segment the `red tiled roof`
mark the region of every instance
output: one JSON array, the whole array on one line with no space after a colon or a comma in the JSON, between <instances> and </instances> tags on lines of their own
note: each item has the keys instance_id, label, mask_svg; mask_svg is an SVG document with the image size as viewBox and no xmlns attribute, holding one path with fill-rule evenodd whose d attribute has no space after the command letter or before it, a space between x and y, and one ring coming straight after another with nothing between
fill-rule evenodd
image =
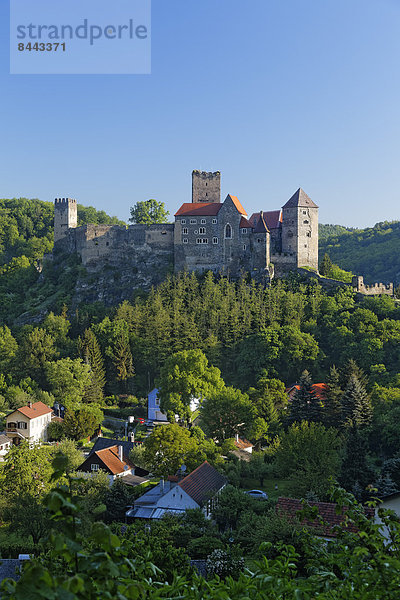
<instances>
[{"instance_id":1,"label":"red tiled roof","mask_svg":"<svg viewBox=\"0 0 400 600\"><path fill-rule=\"evenodd\" d=\"M239 228L247 228L252 229L252 224L243 216L242 215L240 223Z\"/></svg>"},{"instance_id":2,"label":"red tiled roof","mask_svg":"<svg viewBox=\"0 0 400 600\"><path fill-rule=\"evenodd\" d=\"M184 203L175 214L175 216L213 216L217 215L219 211L222 207L222 203L205 203Z\"/></svg>"},{"instance_id":3,"label":"red tiled roof","mask_svg":"<svg viewBox=\"0 0 400 600\"><path fill-rule=\"evenodd\" d=\"M275 211L267 211L263 212L264 220L269 230L276 229L280 227L282 222L282 214L280 209ZM254 228L255 227L260 217L260 212L252 214L249 220L252 224Z\"/></svg>"},{"instance_id":4,"label":"red tiled roof","mask_svg":"<svg viewBox=\"0 0 400 600\"><path fill-rule=\"evenodd\" d=\"M328 537L337 537L337 532L332 528L339 526L349 532L357 533L358 529L353 523L346 523L346 515L347 509L345 506L339 514L336 513L336 504L323 502L308 502L309 507L317 507L318 513L323 521L323 525L318 518L313 520L303 519L302 523L312 528L318 529L321 535ZM279 497L276 509L279 515L286 516L289 520L296 517L298 512L303 510L304 507L301 500L291 498ZM368 518L373 518L375 509L363 506L365 514Z\"/></svg>"},{"instance_id":5,"label":"red tiled roof","mask_svg":"<svg viewBox=\"0 0 400 600\"><path fill-rule=\"evenodd\" d=\"M234 204L240 214L243 215L247 216L247 214L237 197L230 194L229 193L226 199L230 198Z\"/></svg>"},{"instance_id":6,"label":"red tiled roof","mask_svg":"<svg viewBox=\"0 0 400 600\"><path fill-rule=\"evenodd\" d=\"M211 496L220 490L226 483L225 478L206 461L205 462L188 475L178 484L197 504L202 505L205 501L209 500Z\"/></svg>"},{"instance_id":7,"label":"red tiled roof","mask_svg":"<svg viewBox=\"0 0 400 600\"><path fill-rule=\"evenodd\" d=\"M248 440L239 438L239 440L235 440L234 443L235 446L239 449L244 449L248 448L253 447L253 444L250 442Z\"/></svg>"},{"instance_id":8,"label":"red tiled roof","mask_svg":"<svg viewBox=\"0 0 400 600\"><path fill-rule=\"evenodd\" d=\"M131 470L134 466L129 461L124 458L123 461L120 460L118 450L118 446L117 445L97 451L95 453L104 465L115 475L119 474L128 469L124 468L127 467Z\"/></svg>"},{"instance_id":9,"label":"red tiled roof","mask_svg":"<svg viewBox=\"0 0 400 600\"><path fill-rule=\"evenodd\" d=\"M30 406L24 406L17 409L16 410L24 415L30 419L36 418L52 412L52 409L43 403L44 402L39 401L39 402L34 403Z\"/></svg>"},{"instance_id":10,"label":"red tiled roof","mask_svg":"<svg viewBox=\"0 0 400 600\"><path fill-rule=\"evenodd\" d=\"M319 400L325 400L326 398L327 385L324 383L319 383L311 385L315 394ZM288 394L290 398L291 400L295 392L300 390L300 384L299 386L298 384L286 389L287 394Z\"/></svg>"},{"instance_id":11,"label":"red tiled roof","mask_svg":"<svg viewBox=\"0 0 400 600\"><path fill-rule=\"evenodd\" d=\"M300 207L304 207L319 208L304 191L300 187L287 202L283 207L284 208Z\"/></svg>"}]
</instances>

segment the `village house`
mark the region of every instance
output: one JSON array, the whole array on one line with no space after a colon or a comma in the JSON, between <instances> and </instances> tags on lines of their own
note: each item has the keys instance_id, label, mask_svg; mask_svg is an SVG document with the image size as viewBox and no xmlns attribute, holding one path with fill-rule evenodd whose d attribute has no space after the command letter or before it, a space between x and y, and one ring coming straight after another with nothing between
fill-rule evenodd
<instances>
[{"instance_id":1,"label":"village house","mask_svg":"<svg viewBox=\"0 0 400 600\"><path fill-rule=\"evenodd\" d=\"M132 485L137 485L148 480L148 471L135 466L129 459L122 443L117 444L92 452L80 466L77 471L87 473L96 473L101 470L108 474L111 485L117 478L123 477L125 483Z\"/></svg>"},{"instance_id":2,"label":"village house","mask_svg":"<svg viewBox=\"0 0 400 600\"><path fill-rule=\"evenodd\" d=\"M0 462L2 461L8 452L11 446L11 441L9 437L8 437L4 434L0 434Z\"/></svg>"},{"instance_id":3,"label":"village house","mask_svg":"<svg viewBox=\"0 0 400 600\"><path fill-rule=\"evenodd\" d=\"M184 514L186 510L200 508L208 518L216 501L216 497L226 484L226 479L206 461L181 480L175 476L169 477L167 481L161 480L159 484L136 500L132 509L128 510L126 514L127 520L138 518L147 519L161 519L166 513L177 514Z\"/></svg>"},{"instance_id":4,"label":"village house","mask_svg":"<svg viewBox=\"0 0 400 600\"><path fill-rule=\"evenodd\" d=\"M11 440L14 445L18 445L25 441L33 444L47 441L47 429L50 422L52 421L53 413L52 409L42 402L38 402L34 403L28 402L28 404L15 410L6 417L6 436Z\"/></svg>"}]
</instances>

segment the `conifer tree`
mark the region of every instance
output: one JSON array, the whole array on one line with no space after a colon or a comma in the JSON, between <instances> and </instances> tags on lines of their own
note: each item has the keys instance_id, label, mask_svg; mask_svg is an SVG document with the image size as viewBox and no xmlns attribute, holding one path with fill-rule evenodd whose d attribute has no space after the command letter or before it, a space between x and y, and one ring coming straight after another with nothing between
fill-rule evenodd
<instances>
[{"instance_id":1,"label":"conifer tree","mask_svg":"<svg viewBox=\"0 0 400 600\"><path fill-rule=\"evenodd\" d=\"M341 406L342 420L343 424L361 427L369 424L372 419L372 405L364 386L354 373L352 374L341 400Z\"/></svg>"},{"instance_id":2,"label":"conifer tree","mask_svg":"<svg viewBox=\"0 0 400 600\"><path fill-rule=\"evenodd\" d=\"M91 367L91 378L90 383L85 392L85 397L86 401L97 401L97 402L103 398L103 393L106 380L104 363L99 344L95 335L92 330L87 329L78 341L78 348L83 361Z\"/></svg>"},{"instance_id":3,"label":"conifer tree","mask_svg":"<svg viewBox=\"0 0 400 600\"><path fill-rule=\"evenodd\" d=\"M332 273L333 264L328 254L326 253L325 253L322 261L319 267L319 270L320 274L326 277L331 277Z\"/></svg>"},{"instance_id":4,"label":"conifer tree","mask_svg":"<svg viewBox=\"0 0 400 600\"><path fill-rule=\"evenodd\" d=\"M373 473L367 463L367 445L365 441L362 437L357 427L350 427L346 443L345 453L341 468L340 482L347 490L352 492L356 496L358 500L364 500L369 496L366 491L366 487L373 482Z\"/></svg>"},{"instance_id":5,"label":"conifer tree","mask_svg":"<svg viewBox=\"0 0 400 600\"><path fill-rule=\"evenodd\" d=\"M323 424L327 427L339 427L341 420L341 407L340 402L343 392L340 386L340 374L334 365L333 367L331 367L329 376L326 383L325 399L323 404L322 417Z\"/></svg>"},{"instance_id":6,"label":"conifer tree","mask_svg":"<svg viewBox=\"0 0 400 600\"><path fill-rule=\"evenodd\" d=\"M126 385L127 386L128 381L134 374L133 360L128 335L120 335L116 341L113 349L112 356L113 363L116 370L116 380Z\"/></svg>"},{"instance_id":7,"label":"conifer tree","mask_svg":"<svg viewBox=\"0 0 400 600\"><path fill-rule=\"evenodd\" d=\"M322 405L314 390L312 380L309 372L306 369L302 374L299 384L299 388L294 394L290 407L290 411L288 421L289 424L306 420L310 422L317 422L322 420Z\"/></svg>"}]
</instances>

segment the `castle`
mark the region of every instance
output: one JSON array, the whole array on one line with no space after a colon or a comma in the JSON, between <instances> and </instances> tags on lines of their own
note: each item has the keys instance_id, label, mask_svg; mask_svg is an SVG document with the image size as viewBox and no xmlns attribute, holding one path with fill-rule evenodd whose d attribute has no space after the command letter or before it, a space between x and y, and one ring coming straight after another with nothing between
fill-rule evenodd
<instances>
[{"instance_id":1,"label":"castle","mask_svg":"<svg viewBox=\"0 0 400 600\"><path fill-rule=\"evenodd\" d=\"M77 228L77 200L65 198L55 200L54 236L55 248L77 253L86 267L93 270L104 269L106 265L117 266L127 264L155 284L168 271L194 271L202 273L210 270L215 273L229 274L234 277L247 272L260 279L304 267L318 271L318 207L301 188L278 210L268 211L261 210L249 216L237 197L229 194L221 203L221 173L192 171L192 198L190 203L185 203L176 211L174 224L134 225L127 227L112 225L85 225Z\"/></svg>"}]
</instances>

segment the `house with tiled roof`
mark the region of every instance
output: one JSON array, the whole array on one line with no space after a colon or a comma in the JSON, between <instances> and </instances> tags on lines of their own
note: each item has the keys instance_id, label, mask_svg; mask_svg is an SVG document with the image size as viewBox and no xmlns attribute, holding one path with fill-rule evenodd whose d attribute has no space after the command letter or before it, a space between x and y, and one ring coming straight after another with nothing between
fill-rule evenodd
<instances>
[{"instance_id":1,"label":"house with tiled roof","mask_svg":"<svg viewBox=\"0 0 400 600\"><path fill-rule=\"evenodd\" d=\"M4 460L4 458L8 452L11 446L11 439L3 433L1 434L0 435L0 461Z\"/></svg>"},{"instance_id":2,"label":"house with tiled roof","mask_svg":"<svg viewBox=\"0 0 400 600\"><path fill-rule=\"evenodd\" d=\"M318 399L322 401L326 400L327 386L325 383L317 383L312 385L312 389ZM286 388L286 392L288 396L290 401L292 400L296 392L300 390L300 385L296 384Z\"/></svg>"},{"instance_id":3,"label":"house with tiled roof","mask_svg":"<svg viewBox=\"0 0 400 600\"><path fill-rule=\"evenodd\" d=\"M347 506L339 509L335 503L308 501L305 506L314 509L312 516L303 517L301 514L305 507L302 500L298 499L283 497L279 497L276 508L277 514L285 517L289 520L300 520L301 523L314 530L318 536L330 539L337 537L339 531L342 530L356 534L358 530L354 523L346 518ZM375 513L374 508L364 507L364 514L370 519L374 519Z\"/></svg>"},{"instance_id":4,"label":"house with tiled roof","mask_svg":"<svg viewBox=\"0 0 400 600\"><path fill-rule=\"evenodd\" d=\"M21 407L8 414L6 418L6 435L11 440L14 445L18 445L23 442L35 443L47 441L47 429L53 418L53 409L42 402L35 403L29 402L26 406Z\"/></svg>"},{"instance_id":5,"label":"house with tiled roof","mask_svg":"<svg viewBox=\"0 0 400 600\"><path fill-rule=\"evenodd\" d=\"M77 470L78 472L89 473L96 473L101 470L108 474L110 483L121 477L132 485L137 485L148 480L149 472L136 466L129 460L129 450L120 443L119 443L91 452Z\"/></svg>"},{"instance_id":6,"label":"house with tiled roof","mask_svg":"<svg viewBox=\"0 0 400 600\"><path fill-rule=\"evenodd\" d=\"M189 509L200 508L208 518L219 494L226 484L226 479L206 461L182 479L175 477L169 477L166 481L161 480L159 484L147 492L135 501L133 508L126 512L127 519L141 518L146 519L161 519L166 513L175 514L182 514Z\"/></svg>"}]
</instances>

